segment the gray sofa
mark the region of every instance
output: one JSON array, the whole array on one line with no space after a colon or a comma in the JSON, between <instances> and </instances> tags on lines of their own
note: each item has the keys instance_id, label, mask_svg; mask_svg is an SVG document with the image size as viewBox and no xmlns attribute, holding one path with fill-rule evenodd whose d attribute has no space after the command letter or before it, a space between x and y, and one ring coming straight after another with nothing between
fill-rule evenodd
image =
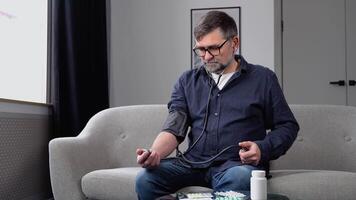
<instances>
[{"instance_id":1,"label":"gray sofa","mask_svg":"<svg viewBox=\"0 0 356 200\"><path fill-rule=\"evenodd\" d=\"M52 139L49 144L50 172L53 193L56 200L72 200L87 199L110 200L118 199L125 200L136 199L134 188L135 176L140 169L136 163L135 151L137 147L149 147L159 131L167 115L167 109L165 105L144 105L112 108L100 112L92 117L84 129L77 137L61 138ZM272 177L268 182L268 192L284 194L291 199L316 200L356 199L356 108L343 106L305 105L291 105L292 110L300 124L301 129L295 142L286 155L271 163L271 171ZM207 188L195 187L189 187L182 190L195 191L208 190Z\"/></svg>"}]
</instances>

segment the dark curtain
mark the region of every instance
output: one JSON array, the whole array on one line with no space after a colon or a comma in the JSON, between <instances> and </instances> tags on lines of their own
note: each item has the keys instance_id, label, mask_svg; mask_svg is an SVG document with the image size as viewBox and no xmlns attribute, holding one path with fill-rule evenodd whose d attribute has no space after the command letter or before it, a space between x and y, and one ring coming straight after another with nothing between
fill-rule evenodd
<instances>
[{"instance_id":1,"label":"dark curtain","mask_svg":"<svg viewBox=\"0 0 356 200\"><path fill-rule=\"evenodd\" d=\"M106 0L49 0L50 10L49 14L50 22L50 73L51 77L50 94L50 101L53 105L54 125L55 130L54 137L77 136L92 116L99 111L109 107L108 84L107 37L106 24Z\"/></svg>"}]
</instances>

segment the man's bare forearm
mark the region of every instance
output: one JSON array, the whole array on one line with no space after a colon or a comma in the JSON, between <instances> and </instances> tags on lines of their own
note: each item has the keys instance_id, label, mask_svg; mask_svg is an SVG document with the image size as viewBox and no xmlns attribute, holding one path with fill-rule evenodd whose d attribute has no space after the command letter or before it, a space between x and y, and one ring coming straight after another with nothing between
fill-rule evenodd
<instances>
[{"instance_id":1,"label":"man's bare forearm","mask_svg":"<svg viewBox=\"0 0 356 200\"><path fill-rule=\"evenodd\" d=\"M176 137L172 134L168 132L161 132L156 138L151 148L152 150L158 152L161 158L164 158L171 154L179 144Z\"/></svg>"}]
</instances>

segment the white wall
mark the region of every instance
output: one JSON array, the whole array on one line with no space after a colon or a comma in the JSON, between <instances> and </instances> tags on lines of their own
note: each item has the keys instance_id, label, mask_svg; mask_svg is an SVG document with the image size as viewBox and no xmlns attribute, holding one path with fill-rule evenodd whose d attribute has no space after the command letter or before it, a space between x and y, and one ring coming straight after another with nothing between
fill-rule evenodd
<instances>
[{"instance_id":1,"label":"white wall","mask_svg":"<svg viewBox=\"0 0 356 200\"><path fill-rule=\"evenodd\" d=\"M275 26L274 0L181 0L177 1L171 0L111 0L110 39L110 103L112 107L117 106L141 104L164 104L168 102L173 85L183 71L190 69L190 58L191 52L190 41L190 8L228 7L241 6L241 30L242 54L249 62L261 64L273 69L275 64Z\"/></svg>"}]
</instances>

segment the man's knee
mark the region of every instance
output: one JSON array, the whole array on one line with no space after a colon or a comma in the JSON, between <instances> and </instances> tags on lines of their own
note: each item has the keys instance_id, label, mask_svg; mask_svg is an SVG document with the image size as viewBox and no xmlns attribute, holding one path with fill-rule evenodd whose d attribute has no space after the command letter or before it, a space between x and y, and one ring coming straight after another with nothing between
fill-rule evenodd
<instances>
[{"instance_id":1,"label":"man's knee","mask_svg":"<svg viewBox=\"0 0 356 200\"><path fill-rule=\"evenodd\" d=\"M172 164L168 162L162 162L160 166L158 168L152 169L143 169L136 175L135 189L139 199L141 200L142 199L146 200L155 199L161 196L163 196L170 193L172 188L169 183L170 179L169 180L170 174L169 174Z\"/></svg>"},{"instance_id":2,"label":"man's knee","mask_svg":"<svg viewBox=\"0 0 356 200\"><path fill-rule=\"evenodd\" d=\"M250 181L251 173L252 169L244 166L238 166L230 169L231 172L229 173L227 177L228 177L238 182L245 187L248 186L248 190L250 185Z\"/></svg>"},{"instance_id":3,"label":"man's knee","mask_svg":"<svg viewBox=\"0 0 356 200\"><path fill-rule=\"evenodd\" d=\"M155 183L154 185L155 180L155 176L154 176L149 172L145 169L143 169L138 173L136 177L135 188L136 194L137 192L138 199L143 200L150 199L154 199L158 197L160 195L155 193L158 192L157 188L155 188Z\"/></svg>"},{"instance_id":4,"label":"man's knee","mask_svg":"<svg viewBox=\"0 0 356 200\"><path fill-rule=\"evenodd\" d=\"M157 168L149 170L147 169L143 169L137 174L136 179L136 183L135 188L136 186L136 191L142 190L148 188L148 189L152 189L152 188L167 182L167 177L168 173L170 170L172 165L170 162L166 161L167 162L161 162L160 166Z\"/></svg>"},{"instance_id":5,"label":"man's knee","mask_svg":"<svg viewBox=\"0 0 356 200\"><path fill-rule=\"evenodd\" d=\"M142 170L137 174L135 182L135 189L137 193L138 193L147 186L148 178L148 176L146 174L146 170Z\"/></svg>"},{"instance_id":6,"label":"man's knee","mask_svg":"<svg viewBox=\"0 0 356 200\"><path fill-rule=\"evenodd\" d=\"M137 174L136 178L136 182L135 187L136 185L136 190L139 189L150 187L157 181L158 177L154 174L150 172L145 169L143 169Z\"/></svg>"},{"instance_id":7,"label":"man's knee","mask_svg":"<svg viewBox=\"0 0 356 200\"><path fill-rule=\"evenodd\" d=\"M250 183L251 171L255 168L248 166L237 166L226 170L225 172L222 172L218 181L214 188L214 189L219 190L250 190Z\"/></svg>"}]
</instances>

